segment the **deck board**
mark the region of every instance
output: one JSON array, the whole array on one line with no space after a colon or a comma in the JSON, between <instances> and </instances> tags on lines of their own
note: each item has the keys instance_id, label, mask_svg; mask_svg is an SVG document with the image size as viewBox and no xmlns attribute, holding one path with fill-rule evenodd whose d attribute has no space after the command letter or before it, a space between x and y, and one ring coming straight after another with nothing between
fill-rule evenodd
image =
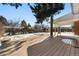
<instances>
[{"instance_id":1,"label":"deck board","mask_svg":"<svg viewBox=\"0 0 79 59\"><path fill-rule=\"evenodd\" d=\"M55 48L60 46L58 44L56 40L50 49L49 47L50 51L49 49L48 52L45 54L43 54L47 56L48 55L54 55L50 53L52 52L53 54L55 52L57 48ZM56 44L55 45L55 43L56 43Z\"/></svg>"},{"instance_id":2,"label":"deck board","mask_svg":"<svg viewBox=\"0 0 79 59\"><path fill-rule=\"evenodd\" d=\"M52 46L51 50L49 50L50 52L46 55L52 56L56 53L58 49L62 47L61 44L57 43L60 41L58 40L55 44L55 46Z\"/></svg>"},{"instance_id":3,"label":"deck board","mask_svg":"<svg viewBox=\"0 0 79 59\"><path fill-rule=\"evenodd\" d=\"M54 55L59 56L57 55L61 56L64 55L65 49L64 44L61 44L63 45L59 47L59 51L58 49ZM63 50L62 51L62 49L63 49Z\"/></svg>"},{"instance_id":4,"label":"deck board","mask_svg":"<svg viewBox=\"0 0 79 59\"><path fill-rule=\"evenodd\" d=\"M75 56L75 48L71 46L70 56Z\"/></svg>"},{"instance_id":5,"label":"deck board","mask_svg":"<svg viewBox=\"0 0 79 59\"><path fill-rule=\"evenodd\" d=\"M33 45L29 47L28 48L28 55L31 56L79 56L79 48L76 48L66 44L61 41L61 39L53 38L54 39L47 38L47 39L40 43Z\"/></svg>"},{"instance_id":6,"label":"deck board","mask_svg":"<svg viewBox=\"0 0 79 59\"><path fill-rule=\"evenodd\" d=\"M75 56L79 56L79 48L75 48Z\"/></svg>"}]
</instances>

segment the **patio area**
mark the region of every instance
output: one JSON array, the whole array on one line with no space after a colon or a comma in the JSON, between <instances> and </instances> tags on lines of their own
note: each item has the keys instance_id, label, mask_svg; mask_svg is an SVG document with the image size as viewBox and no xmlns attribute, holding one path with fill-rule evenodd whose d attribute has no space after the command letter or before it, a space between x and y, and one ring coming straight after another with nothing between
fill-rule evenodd
<instances>
[{"instance_id":1,"label":"patio area","mask_svg":"<svg viewBox=\"0 0 79 59\"><path fill-rule=\"evenodd\" d=\"M64 42L63 43L61 39L63 39L61 37L57 37L52 39L49 37L48 38L43 41L43 42L33 45L29 47L28 47L27 51L28 49L28 55L31 56L79 56L79 48L76 48L70 45L66 44ZM64 38L69 38L67 36Z\"/></svg>"}]
</instances>

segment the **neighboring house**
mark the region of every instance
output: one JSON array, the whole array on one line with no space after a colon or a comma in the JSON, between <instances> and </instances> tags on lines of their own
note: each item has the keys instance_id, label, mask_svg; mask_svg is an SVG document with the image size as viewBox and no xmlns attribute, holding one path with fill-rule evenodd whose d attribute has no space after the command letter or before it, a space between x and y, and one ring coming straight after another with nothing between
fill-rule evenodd
<instances>
[{"instance_id":1,"label":"neighboring house","mask_svg":"<svg viewBox=\"0 0 79 59\"><path fill-rule=\"evenodd\" d=\"M41 32L42 30L42 25L38 24L35 24L34 28L35 30L35 32Z\"/></svg>"}]
</instances>

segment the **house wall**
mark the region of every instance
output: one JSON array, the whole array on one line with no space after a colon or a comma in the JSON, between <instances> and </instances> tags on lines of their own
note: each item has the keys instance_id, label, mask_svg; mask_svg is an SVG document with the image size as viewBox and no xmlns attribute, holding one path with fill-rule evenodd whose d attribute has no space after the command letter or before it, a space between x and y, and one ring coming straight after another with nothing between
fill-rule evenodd
<instances>
[{"instance_id":1,"label":"house wall","mask_svg":"<svg viewBox=\"0 0 79 59\"><path fill-rule=\"evenodd\" d=\"M74 24L74 33L75 35L79 35L79 21L75 21Z\"/></svg>"}]
</instances>

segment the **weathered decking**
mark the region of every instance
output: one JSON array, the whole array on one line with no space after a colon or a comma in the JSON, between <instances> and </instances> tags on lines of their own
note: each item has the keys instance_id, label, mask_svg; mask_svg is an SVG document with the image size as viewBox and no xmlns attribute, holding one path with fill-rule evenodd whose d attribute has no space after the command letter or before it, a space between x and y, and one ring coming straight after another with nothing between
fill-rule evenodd
<instances>
[{"instance_id":1,"label":"weathered decking","mask_svg":"<svg viewBox=\"0 0 79 59\"><path fill-rule=\"evenodd\" d=\"M69 45L65 44L61 41L61 38L56 38L52 39L48 38L47 39L40 43L33 45L28 48L28 55L31 56L79 56L79 48L75 48Z\"/></svg>"}]
</instances>

